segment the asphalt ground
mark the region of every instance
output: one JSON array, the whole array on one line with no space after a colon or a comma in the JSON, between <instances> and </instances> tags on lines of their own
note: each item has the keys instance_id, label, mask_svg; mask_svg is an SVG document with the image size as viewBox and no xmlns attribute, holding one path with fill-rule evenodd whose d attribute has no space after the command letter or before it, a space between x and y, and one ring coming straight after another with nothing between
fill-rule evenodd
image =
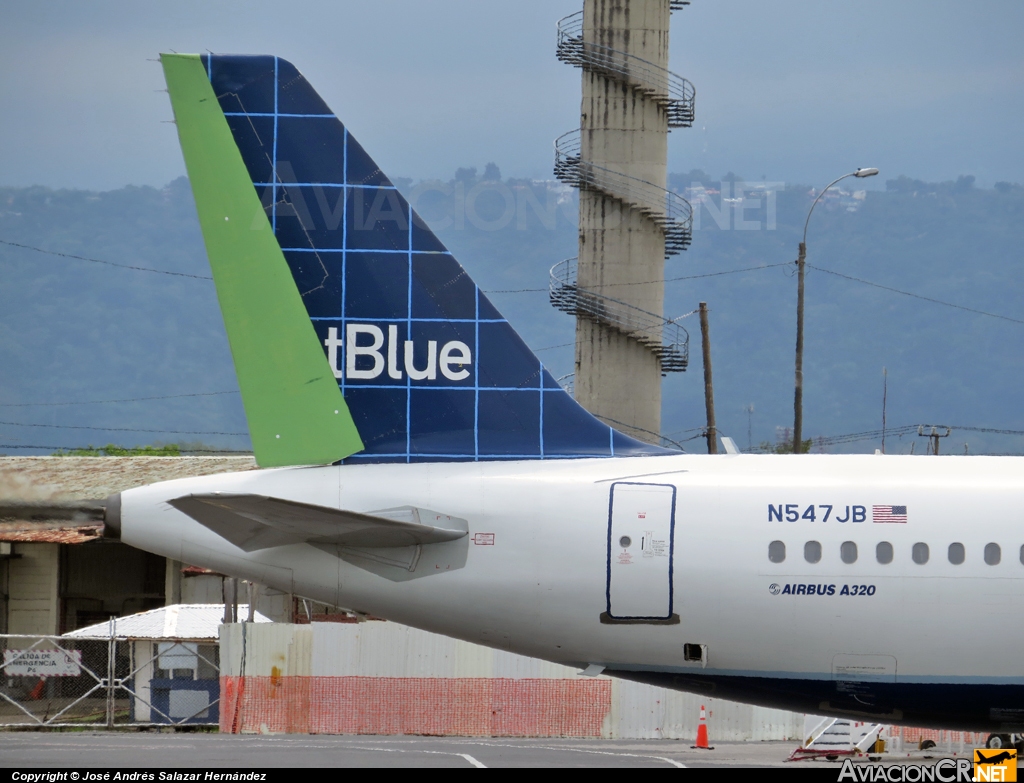
<instances>
[{"instance_id":1,"label":"asphalt ground","mask_svg":"<svg viewBox=\"0 0 1024 783\"><path fill-rule=\"evenodd\" d=\"M521 739L299 735L255 736L194 733L123 732L89 733L0 732L0 767L8 769L87 770L91 768L122 769L208 769L235 770L285 768L368 767L644 767L657 768L782 765L797 742L717 743L714 750L692 750L689 742L668 740L617 740Z\"/></svg>"},{"instance_id":2,"label":"asphalt ground","mask_svg":"<svg viewBox=\"0 0 1024 783\"><path fill-rule=\"evenodd\" d=\"M0 780L19 780L25 783L41 783L146 780L122 776L139 769L158 773L148 780L188 780L188 777L160 777L159 773L195 770L223 772L268 771L266 780L276 780L275 769L389 767L515 768L547 767L674 768L785 767L793 773L803 770L817 778L835 780L841 766L838 761L786 761L798 742L716 742L714 750L694 750L687 741L659 740L504 739L404 736L258 735L224 735L212 732L178 733L162 730L155 731L71 732L0 732ZM888 764L931 764L949 754L930 751L885 755L878 761ZM24 777L33 770L55 771L55 776ZM90 770L107 770L106 777L88 774ZM192 780L218 780L202 773ZM870 761L862 757L857 764Z\"/></svg>"}]
</instances>

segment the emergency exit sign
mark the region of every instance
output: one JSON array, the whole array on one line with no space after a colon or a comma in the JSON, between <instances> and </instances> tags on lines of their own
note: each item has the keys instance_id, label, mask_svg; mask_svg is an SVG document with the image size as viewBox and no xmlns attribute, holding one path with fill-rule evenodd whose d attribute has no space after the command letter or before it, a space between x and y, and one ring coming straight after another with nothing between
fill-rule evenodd
<instances>
[{"instance_id":1,"label":"emergency exit sign","mask_svg":"<svg viewBox=\"0 0 1024 783\"><path fill-rule=\"evenodd\" d=\"M4 653L3 675L10 677L22 676L29 677L54 677L77 676L81 675L81 651L49 650L18 650L6 649Z\"/></svg>"}]
</instances>

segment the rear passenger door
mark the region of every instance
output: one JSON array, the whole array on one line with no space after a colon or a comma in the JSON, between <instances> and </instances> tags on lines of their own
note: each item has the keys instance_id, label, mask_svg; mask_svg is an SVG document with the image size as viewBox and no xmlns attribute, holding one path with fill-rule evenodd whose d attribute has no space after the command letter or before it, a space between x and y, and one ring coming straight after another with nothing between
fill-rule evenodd
<instances>
[{"instance_id":1,"label":"rear passenger door","mask_svg":"<svg viewBox=\"0 0 1024 783\"><path fill-rule=\"evenodd\" d=\"M601 622L654 623L678 622L678 616L673 614L673 565L676 488L671 485L624 482L617 482L610 488L607 552L606 609Z\"/></svg>"}]
</instances>

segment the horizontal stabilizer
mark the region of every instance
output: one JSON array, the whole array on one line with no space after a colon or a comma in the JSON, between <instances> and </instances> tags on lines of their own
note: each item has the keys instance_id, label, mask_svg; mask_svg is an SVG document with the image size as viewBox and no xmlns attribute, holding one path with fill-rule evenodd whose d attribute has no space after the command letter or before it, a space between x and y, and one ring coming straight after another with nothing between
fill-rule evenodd
<instances>
[{"instance_id":1,"label":"horizontal stabilizer","mask_svg":"<svg viewBox=\"0 0 1024 783\"><path fill-rule=\"evenodd\" d=\"M247 494L210 493L190 495L168 501L174 507L245 551L252 551L297 543L332 544L349 547L389 548L451 541L468 535L468 524L465 520L410 506L364 513L337 509L266 496Z\"/></svg>"}]
</instances>

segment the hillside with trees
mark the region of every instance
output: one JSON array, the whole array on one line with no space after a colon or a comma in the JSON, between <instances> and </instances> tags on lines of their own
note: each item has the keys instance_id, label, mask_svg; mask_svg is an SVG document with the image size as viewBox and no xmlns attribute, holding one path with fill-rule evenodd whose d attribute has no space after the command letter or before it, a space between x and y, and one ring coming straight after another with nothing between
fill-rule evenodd
<instances>
[{"instance_id":1,"label":"hillside with trees","mask_svg":"<svg viewBox=\"0 0 1024 783\"><path fill-rule=\"evenodd\" d=\"M188 183L181 178L161 189L134 187L105 192L0 187L0 328L0 453L47 453L55 448L197 442L216 449L247 449L245 421ZM1024 381L1024 286L1020 275L1024 238L1024 188L1007 182L979 189L970 176L938 184L897 177L878 190L830 194L815 210L808 237L804 432L814 438L878 430L882 422L883 366L888 372L888 427L943 423L957 428L941 445L945 453L1023 453L1024 437L964 429L1024 430L1020 389ZM665 314L674 318L709 302L719 428L743 447L776 442L778 430L791 424L796 285L793 260L814 191L808 186L744 182L733 174L717 180L695 171L671 176L669 184L692 200L698 213L691 249L667 262ZM573 320L550 307L546 295L548 268L576 252L576 194L558 183L502 179L496 165L480 174L468 167L446 182L395 182L558 378L573 371ZM690 316L680 321L691 333L691 370L664 380L663 433L677 442L699 435L703 412L698 323ZM846 442L815 440L814 450L871 451L880 445L876 437ZM888 452L923 451L925 442L909 431L887 441ZM700 452L700 439L683 444Z\"/></svg>"}]
</instances>

